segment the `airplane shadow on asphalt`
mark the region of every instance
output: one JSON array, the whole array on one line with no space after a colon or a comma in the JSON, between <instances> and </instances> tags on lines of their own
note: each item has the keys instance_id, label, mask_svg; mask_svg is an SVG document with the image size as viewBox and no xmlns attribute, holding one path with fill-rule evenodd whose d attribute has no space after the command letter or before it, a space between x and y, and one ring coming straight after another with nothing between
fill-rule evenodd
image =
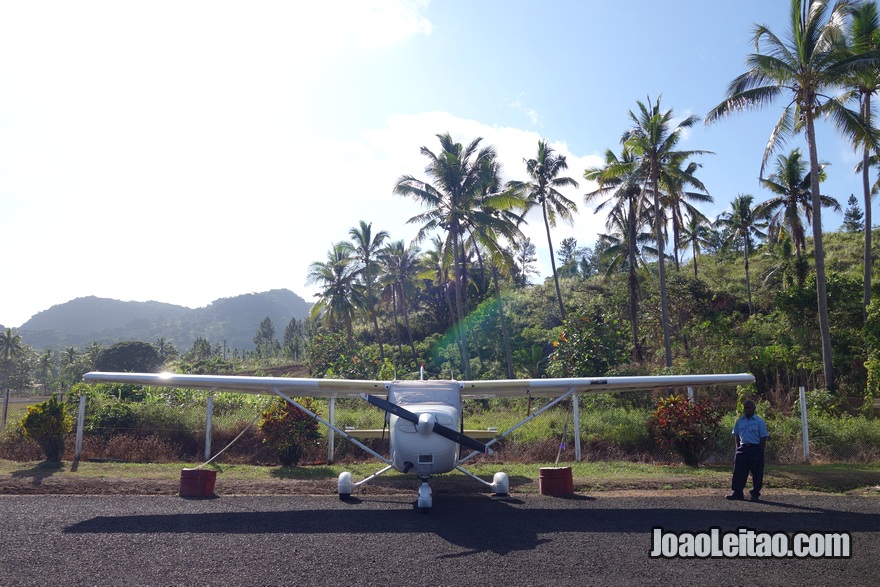
<instances>
[{"instance_id":1,"label":"airplane shadow on asphalt","mask_svg":"<svg viewBox=\"0 0 880 587\"><path fill-rule=\"evenodd\" d=\"M407 505L407 501L393 497L374 496L354 499L349 504L320 507L328 497L305 497L300 499L315 501L317 508L281 511L224 511L191 513L99 516L65 527L64 533L86 534L93 533L139 534L162 533L217 534L353 534L374 535L386 533L431 533L467 551L459 556L483 552L505 553L531 549L556 540L559 533L650 533L653 527L662 527L666 532L698 531L718 526L724 533L746 528L764 532L879 532L880 513L857 513L831 507L811 507L779 502L749 503L702 500L692 508L671 506L665 499L664 507L651 507L653 499L629 500L633 507L603 507L613 502L581 496L566 498L529 497L527 502L519 499L493 500L483 496L446 496L436 501L429 515L415 514L411 508L386 508L385 503ZM787 511L768 509L775 506L784 507ZM547 507L537 500L546 499Z\"/></svg>"}]
</instances>

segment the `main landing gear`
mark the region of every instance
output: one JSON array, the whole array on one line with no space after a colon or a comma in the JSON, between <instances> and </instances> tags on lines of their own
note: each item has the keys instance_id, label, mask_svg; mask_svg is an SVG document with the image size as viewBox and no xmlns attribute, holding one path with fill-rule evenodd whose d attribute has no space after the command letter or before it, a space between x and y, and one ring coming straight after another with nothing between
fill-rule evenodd
<instances>
[{"instance_id":1,"label":"main landing gear","mask_svg":"<svg viewBox=\"0 0 880 587\"><path fill-rule=\"evenodd\" d=\"M491 483L485 481L460 467L456 468L490 488L493 492L492 499L502 499L508 497L509 491L509 478L507 474L502 472L495 473ZM386 472L390 467L389 467L356 484L350 472L344 472L339 475L337 492L340 499L344 501L349 499L358 486ZM418 490L418 496L414 506L420 513L425 514L429 513L433 504L432 491L428 482L429 476L420 476L420 484Z\"/></svg>"}]
</instances>

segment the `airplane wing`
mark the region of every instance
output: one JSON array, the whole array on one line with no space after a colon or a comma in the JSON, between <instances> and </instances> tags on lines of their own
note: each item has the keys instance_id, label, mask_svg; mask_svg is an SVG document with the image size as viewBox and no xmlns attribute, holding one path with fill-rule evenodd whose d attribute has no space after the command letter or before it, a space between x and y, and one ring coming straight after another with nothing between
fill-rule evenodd
<instances>
[{"instance_id":1,"label":"airplane wing","mask_svg":"<svg viewBox=\"0 0 880 587\"><path fill-rule=\"evenodd\" d=\"M564 378L470 381L462 382L462 397L472 399L499 397L520 397L528 395L535 397L557 397L573 389L577 393L598 393L631 390L646 390L658 388L676 388L692 386L721 385L737 385L753 383L756 379L749 373L729 374L678 375L658 376L632 376L581 378Z\"/></svg>"},{"instance_id":2,"label":"airplane wing","mask_svg":"<svg viewBox=\"0 0 880 587\"><path fill-rule=\"evenodd\" d=\"M132 373L110 372L89 372L82 377L86 383L123 383L136 385L260 394L272 394L276 390L291 395L331 398L336 397L358 397L360 393L366 392L381 396L387 394L387 381L273 377L202 375L185 375L169 373Z\"/></svg>"},{"instance_id":3,"label":"airplane wing","mask_svg":"<svg viewBox=\"0 0 880 587\"><path fill-rule=\"evenodd\" d=\"M358 397L362 392L384 397L393 381L351 380L304 378L204 375L185 375L166 373L139 373L89 372L82 377L87 383L124 383L137 385L263 394L272 394L276 391L292 395L332 398L339 397ZM615 391L714 385L737 385L755 382L754 376L748 373L732 374L647 376L613 377L459 381L464 399L482 399L496 397L557 397L573 390L577 393L598 393ZM405 381L406 385L433 385L436 381Z\"/></svg>"}]
</instances>

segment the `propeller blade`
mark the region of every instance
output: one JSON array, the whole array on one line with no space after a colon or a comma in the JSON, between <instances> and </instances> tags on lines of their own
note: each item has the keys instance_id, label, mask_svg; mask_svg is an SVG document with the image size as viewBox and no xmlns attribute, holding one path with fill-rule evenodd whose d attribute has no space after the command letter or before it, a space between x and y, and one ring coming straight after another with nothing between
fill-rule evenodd
<instances>
[{"instance_id":1,"label":"propeller blade","mask_svg":"<svg viewBox=\"0 0 880 587\"><path fill-rule=\"evenodd\" d=\"M433 421L432 432L444 437L457 443L462 446L487 454L492 454L492 449L480 442L457 431ZM408 410L384 399L364 393L359 396L372 404L386 411L413 423L419 425L419 416Z\"/></svg>"},{"instance_id":2,"label":"propeller blade","mask_svg":"<svg viewBox=\"0 0 880 587\"><path fill-rule=\"evenodd\" d=\"M362 393L359 397L384 410L415 424L418 424L419 420L418 415L386 400L368 394Z\"/></svg>"},{"instance_id":3,"label":"propeller blade","mask_svg":"<svg viewBox=\"0 0 880 587\"><path fill-rule=\"evenodd\" d=\"M435 422L433 426L432 431L463 446L485 454L492 454L493 450L477 440L472 438L452 429Z\"/></svg>"}]
</instances>

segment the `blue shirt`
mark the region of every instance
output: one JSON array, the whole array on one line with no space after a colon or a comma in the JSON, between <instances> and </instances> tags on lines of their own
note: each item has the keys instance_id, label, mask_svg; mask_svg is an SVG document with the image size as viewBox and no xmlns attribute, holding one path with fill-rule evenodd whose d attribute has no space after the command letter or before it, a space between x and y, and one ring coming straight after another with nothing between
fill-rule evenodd
<instances>
[{"instance_id":1,"label":"blue shirt","mask_svg":"<svg viewBox=\"0 0 880 587\"><path fill-rule=\"evenodd\" d=\"M739 436L741 444L759 444L761 439L769 436L764 419L754 414L750 419L744 416L737 419L731 434Z\"/></svg>"}]
</instances>

